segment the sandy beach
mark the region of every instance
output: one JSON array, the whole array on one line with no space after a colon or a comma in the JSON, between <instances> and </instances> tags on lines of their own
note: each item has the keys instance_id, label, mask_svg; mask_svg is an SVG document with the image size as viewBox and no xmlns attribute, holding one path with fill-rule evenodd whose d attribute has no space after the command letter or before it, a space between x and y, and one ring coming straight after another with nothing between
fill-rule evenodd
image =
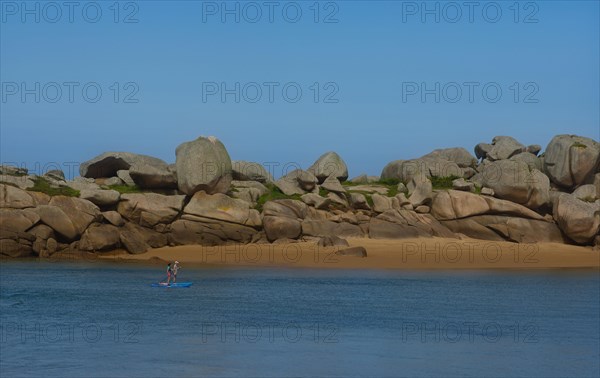
<instances>
[{"instance_id":1,"label":"sandy beach","mask_svg":"<svg viewBox=\"0 0 600 378\"><path fill-rule=\"evenodd\" d=\"M208 265L282 267L341 269L517 269L600 268L600 253L591 248L553 243L534 243L530 244L486 241L471 239L462 240L439 238L425 238L394 240L366 239L348 239L350 246L364 246L369 254L366 258L347 256L341 256L336 254L340 247L318 247L315 243L307 242L292 243L231 245L211 247L203 246L188 246L168 247L151 250L144 254L134 255L119 252L101 255L102 260L130 260L144 262L179 261L185 265Z\"/></svg>"}]
</instances>

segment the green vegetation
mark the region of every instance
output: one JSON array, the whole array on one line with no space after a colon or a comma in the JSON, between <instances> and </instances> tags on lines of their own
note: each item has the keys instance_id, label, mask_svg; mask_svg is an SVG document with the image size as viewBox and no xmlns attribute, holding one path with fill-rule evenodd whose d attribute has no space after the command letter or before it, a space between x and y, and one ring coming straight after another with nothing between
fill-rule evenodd
<instances>
[{"instance_id":1,"label":"green vegetation","mask_svg":"<svg viewBox=\"0 0 600 378\"><path fill-rule=\"evenodd\" d=\"M107 188L118 191L121 194L137 193L141 193L143 191L136 185L132 186L124 185L111 185Z\"/></svg>"},{"instance_id":2,"label":"green vegetation","mask_svg":"<svg viewBox=\"0 0 600 378\"><path fill-rule=\"evenodd\" d=\"M365 196L366 200L370 207L373 207L374 205L374 203L371 195L369 194L365 194Z\"/></svg>"},{"instance_id":3,"label":"green vegetation","mask_svg":"<svg viewBox=\"0 0 600 378\"><path fill-rule=\"evenodd\" d=\"M572 147L585 148L583 149L587 148L587 146L579 142L574 142L576 143L572 144Z\"/></svg>"},{"instance_id":4,"label":"green vegetation","mask_svg":"<svg viewBox=\"0 0 600 378\"><path fill-rule=\"evenodd\" d=\"M386 186L397 186L400 182L400 180L395 178L389 178L385 179L381 179L373 184L378 184Z\"/></svg>"},{"instance_id":5,"label":"green vegetation","mask_svg":"<svg viewBox=\"0 0 600 378\"><path fill-rule=\"evenodd\" d=\"M45 178L37 177L33 178L34 186L26 190L44 193L50 196L57 196L59 195L71 197L78 197L80 193L78 190L73 189L69 187L53 187Z\"/></svg>"},{"instance_id":6,"label":"green vegetation","mask_svg":"<svg viewBox=\"0 0 600 378\"><path fill-rule=\"evenodd\" d=\"M390 185L392 186L388 186L388 190L387 195L389 197L395 197L398 193L398 186L396 185Z\"/></svg>"},{"instance_id":7,"label":"green vegetation","mask_svg":"<svg viewBox=\"0 0 600 378\"><path fill-rule=\"evenodd\" d=\"M354 190L351 188L360 185L382 187L388 190L386 196L391 197L397 196L398 192L398 185L401 181L397 179L393 178L383 179L372 183L362 184L357 184L345 181L342 185L346 187L349 192L359 193L365 195L367 198L367 200L372 202L371 197L372 193L365 191L358 190Z\"/></svg>"},{"instance_id":8,"label":"green vegetation","mask_svg":"<svg viewBox=\"0 0 600 378\"><path fill-rule=\"evenodd\" d=\"M283 199L288 199L301 200L301 195L297 194L289 196L280 191L274 184L268 184L264 186L266 186L269 191L258 198L256 208L259 212L262 212L264 204L269 201Z\"/></svg>"},{"instance_id":9,"label":"green vegetation","mask_svg":"<svg viewBox=\"0 0 600 378\"><path fill-rule=\"evenodd\" d=\"M430 179L432 183L432 188L435 190L442 190L451 189L453 188L452 181L456 179L461 178L460 177L453 175L445 177L431 177Z\"/></svg>"},{"instance_id":10,"label":"green vegetation","mask_svg":"<svg viewBox=\"0 0 600 378\"><path fill-rule=\"evenodd\" d=\"M327 197L327 196L329 192L329 191L321 187L319 187L319 195L322 197Z\"/></svg>"}]
</instances>

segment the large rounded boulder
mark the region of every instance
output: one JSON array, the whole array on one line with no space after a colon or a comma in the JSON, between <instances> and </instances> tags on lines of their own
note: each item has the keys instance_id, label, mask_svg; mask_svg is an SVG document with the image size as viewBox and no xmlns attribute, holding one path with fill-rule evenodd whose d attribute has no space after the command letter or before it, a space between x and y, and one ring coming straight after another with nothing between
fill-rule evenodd
<instances>
[{"instance_id":1,"label":"large rounded boulder","mask_svg":"<svg viewBox=\"0 0 600 378\"><path fill-rule=\"evenodd\" d=\"M444 158L428 156L427 155L418 159L408 160L398 160L388 163L384 168L381 174L381 179L397 179L404 183L408 183L415 178L419 180L432 177L452 177L450 176L462 177L464 173L463 169L455 162L444 159Z\"/></svg>"},{"instance_id":2,"label":"large rounded boulder","mask_svg":"<svg viewBox=\"0 0 600 378\"><path fill-rule=\"evenodd\" d=\"M211 136L209 137L200 137L194 141L186 142L178 146L176 150L176 168L179 190L188 195L192 195L197 192L202 190L209 194L221 193L225 193L229 190L232 179L232 165L230 157L224 145L216 138Z\"/></svg>"},{"instance_id":3,"label":"large rounded boulder","mask_svg":"<svg viewBox=\"0 0 600 378\"><path fill-rule=\"evenodd\" d=\"M306 170L316 176L320 183L323 183L328 177L333 176L342 182L348 180L348 169L346 164L342 158L336 153L331 151L324 154L310 167Z\"/></svg>"},{"instance_id":4,"label":"large rounded boulder","mask_svg":"<svg viewBox=\"0 0 600 378\"><path fill-rule=\"evenodd\" d=\"M233 179L239 181L256 181L262 183L268 183L273 181L272 175L260 164L255 162L241 161L232 161L232 169Z\"/></svg>"},{"instance_id":5,"label":"large rounded boulder","mask_svg":"<svg viewBox=\"0 0 600 378\"><path fill-rule=\"evenodd\" d=\"M550 202L550 183L548 177L536 169L531 169L526 162L517 160L499 160L501 161L490 162L484 165L481 173L482 185L483 186L493 189L496 197L514 202L525 206L531 209L536 209Z\"/></svg>"},{"instance_id":6,"label":"large rounded boulder","mask_svg":"<svg viewBox=\"0 0 600 378\"><path fill-rule=\"evenodd\" d=\"M583 201L572 195L562 193L554 204L553 215L562 231L570 238L576 242L582 244L591 244L594 239L600 232L600 204L596 203Z\"/></svg>"},{"instance_id":7,"label":"large rounded boulder","mask_svg":"<svg viewBox=\"0 0 600 378\"><path fill-rule=\"evenodd\" d=\"M456 163L459 167L463 168L470 167L475 167L477 163L477 159L470 154L467 150L461 147L451 148L437 149L428 154L423 156L422 158L434 158L447 160Z\"/></svg>"},{"instance_id":8,"label":"large rounded boulder","mask_svg":"<svg viewBox=\"0 0 600 378\"><path fill-rule=\"evenodd\" d=\"M544 170L553 183L565 188L571 188L583 184L597 172L600 164L600 143L588 138L571 135L558 135L553 138L546 149L544 157Z\"/></svg>"}]
</instances>

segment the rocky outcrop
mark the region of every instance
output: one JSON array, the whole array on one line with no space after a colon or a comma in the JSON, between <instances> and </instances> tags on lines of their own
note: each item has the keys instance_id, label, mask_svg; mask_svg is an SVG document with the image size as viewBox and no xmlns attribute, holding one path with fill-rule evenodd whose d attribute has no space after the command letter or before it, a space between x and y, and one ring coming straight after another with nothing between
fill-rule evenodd
<instances>
[{"instance_id":1,"label":"rocky outcrop","mask_svg":"<svg viewBox=\"0 0 600 378\"><path fill-rule=\"evenodd\" d=\"M10 209L0 208L0 230L6 230L16 232L24 232L28 230L40 221L40 215L33 209L27 209L23 210L19 209Z\"/></svg>"},{"instance_id":2,"label":"rocky outcrop","mask_svg":"<svg viewBox=\"0 0 600 378\"><path fill-rule=\"evenodd\" d=\"M50 227L64 238L67 240L72 241L76 239L80 234L69 217L60 207L47 205L40 205L34 210L42 222Z\"/></svg>"},{"instance_id":3,"label":"rocky outcrop","mask_svg":"<svg viewBox=\"0 0 600 378\"><path fill-rule=\"evenodd\" d=\"M232 187L230 195L234 198L240 199L254 205L259 199L262 195L266 194L269 190L266 186L259 182L255 181L232 181Z\"/></svg>"},{"instance_id":4,"label":"rocky outcrop","mask_svg":"<svg viewBox=\"0 0 600 378\"><path fill-rule=\"evenodd\" d=\"M432 188L432 184L430 180L426 178L413 178L409 184L407 185L409 197L408 199L414 208L421 205L428 205L431 203L433 191Z\"/></svg>"},{"instance_id":5,"label":"rocky outcrop","mask_svg":"<svg viewBox=\"0 0 600 378\"><path fill-rule=\"evenodd\" d=\"M55 196L49 201L49 205L57 207L65 213L71 221L75 228L77 235L81 235L92 222L97 222L101 221L102 217L101 213L98 207L89 201L80 198L60 196Z\"/></svg>"},{"instance_id":6,"label":"rocky outcrop","mask_svg":"<svg viewBox=\"0 0 600 378\"><path fill-rule=\"evenodd\" d=\"M185 196L179 195L168 196L154 193L136 193L132 194L126 194L122 195L117 210L125 219L145 227L151 228L159 224L168 224L174 221L181 211L183 207Z\"/></svg>"},{"instance_id":7,"label":"rocky outcrop","mask_svg":"<svg viewBox=\"0 0 600 378\"><path fill-rule=\"evenodd\" d=\"M586 202L594 202L599 199L596 185L590 184L587 185L583 185L577 188L572 194L576 198Z\"/></svg>"},{"instance_id":8,"label":"rocky outcrop","mask_svg":"<svg viewBox=\"0 0 600 378\"><path fill-rule=\"evenodd\" d=\"M191 199L183 211L182 219L198 221L202 221L206 219L243 225L256 228L260 228L262 224L259 212L254 209L250 209L247 202L229 197L223 194L218 194L210 195L203 192L197 192Z\"/></svg>"},{"instance_id":9,"label":"rocky outcrop","mask_svg":"<svg viewBox=\"0 0 600 378\"><path fill-rule=\"evenodd\" d=\"M26 189L34 187L35 183L29 176L18 176L4 175L0 175L0 183L3 183L15 186L21 189Z\"/></svg>"},{"instance_id":10,"label":"rocky outcrop","mask_svg":"<svg viewBox=\"0 0 600 378\"><path fill-rule=\"evenodd\" d=\"M486 153L486 158L492 161L503 160L511 158L511 157L524 151L526 151L526 147L514 138L507 136L497 136L492 139L491 149Z\"/></svg>"},{"instance_id":11,"label":"rocky outcrop","mask_svg":"<svg viewBox=\"0 0 600 378\"><path fill-rule=\"evenodd\" d=\"M361 175L355 177L350 180L351 183L356 184L367 184L377 182L380 178L377 176L369 176L365 174L361 174Z\"/></svg>"},{"instance_id":12,"label":"rocky outcrop","mask_svg":"<svg viewBox=\"0 0 600 378\"><path fill-rule=\"evenodd\" d=\"M119 227L124 226L125 222L122 217L118 212L114 211L107 211L102 213L103 218L109 223L115 226Z\"/></svg>"},{"instance_id":13,"label":"rocky outcrop","mask_svg":"<svg viewBox=\"0 0 600 378\"><path fill-rule=\"evenodd\" d=\"M428 154L423 156L422 158L425 159L429 158L440 159L456 163L459 167L464 168L471 167L475 167L477 163L477 159L470 154L467 150L461 147L457 147L453 148L437 149Z\"/></svg>"},{"instance_id":14,"label":"rocky outcrop","mask_svg":"<svg viewBox=\"0 0 600 378\"><path fill-rule=\"evenodd\" d=\"M101 207L105 207L115 205L119 202L120 198L120 193L115 190L91 190L85 189L80 192L79 198L87 200L96 205Z\"/></svg>"},{"instance_id":15,"label":"rocky outcrop","mask_svg":"<svg viewBox=\"0 0 600 378\"><path fill-rule=\"evenodd\" d=\"M586 183L598 171L600 162L600 144L592 139L570 135L558 135L553 138L547 147L544 156L544 171L552 181L554 183L564 188L571 188Z\"/></svg>"},{"instance_id":16,"label":"rocky outcrop","mask_svg":"<svg viewBox=\"0 0 600 378\"><path fill-rule=\"evenodd\" d=\"M548 177L541 172L535 169L530 170L529 166L524 161L503 160L492 162L484 165L481 174L482 180L481 184L492 189L496 197L512 201L516 203L522 204L532 209L536 209L548 203L550 186Z\"/></svg>"},{"instance_id":17,"label":"rocky outcrop","mask_svg":"<svg viewBox=\"0 0 600 378\"><path fill-rule=\"evenodd\" d=\"M274 185L283 193L290 196L292 195L309 193L310 192L314 192L318 190L318 179L310 172L298 169L290 172L275 182Z\"/></svg>"},{"instance_id":18,"label":"rocky outcrop","mask_svg":"<svg viewBox=\"0 0 600 378\"><path fill-rule=\"evenodd\" d=\"M170 225L169 242L172 245L185 245L192 244L213 246L236 242L239 243L248 243L252 241L257 232L254 228L237 224L218 221L207 219L200 222L192 220L179 219Z\"/></svg>"},{"instance_id":19,"label":"rocky outcrop","mask_svg":"<svg viewBox=\"0 0 600 378\"><path fill-rule=\"evenodd\" d=\"M154 166L162 166L167 164L163 161L154 157L126 152L106 152L90 160L85 162L80 165L80 176L88 178L104 178L117 176L117 172L120 170L129 170L132 165L137 164L144 164Z\"/></svg>"},{"instance_id":20,"label":"rocky outcrop","mask_svg":"<svg viewBox=\"0 0 600 378\"><path fill-rule=\"evenodd\" d=\"M125 185L130 186L135 186L135 183L131 177L131 176L128 170L118 170L116 173L117 176Z\"/></svg>"},{"instance_id":21,"label":"rocky outcrop","mask_svg":"<svg viewBox=\"0 0 600 378\"><path fill-rule=\"evenodd\" d=\"M373 218L371 218L368 225L369 237L376 239L397 239L438 236L441 237L454 237L454 235L434 218L428 214L418 214L413 211L407 210L390 210Z\"/></svg>"},{"instance_id":22,"label":"rocky outcrop","mask_svg":"<svg viewBox=\"0 0 600 378\"><path fill-rule=\"evenodd\" d=\"M333 177L342 182L346 181L348 178L348 169L346 164L342 158L336 153L331 151L322 155L312 166L307 169L307 171L312 173L319 181L319 183L323 183L329 176Z\"/></svg>"},{"instance_id":23,"label":"rocky outcrop","mask_svg":"<svg viewBox=\"0 0 600 378\"><path fill-rule=\"evenodd\" d=\"M540 220L522 218L500 215L479 215L466 218L444 221L440 222L454 233L460 233L472 238L477 239L496 241L502 241L506 240L523 243L546 242L553 242L560 243L565 240L556 224Z\"/></svg>"},{"instance_id":24,"label":"rocky outcrop","mask_svg":"<svg viewBox=\"0 0 600 378\"><path fill-rule=\"evenodd\" d=\"M128 173L133 181L138 187L146 189L174 189L178 187L177 180L175 173L171 170L167 164L159 164L135 163L130 168Z\"/></svg>"},{"instance_id":25,"label":"rocky outcrop","mask_svg":"<svg viewBox=\"0 0 600 378\"><path fill-rule=\"evenodd\" d=\"M79 243L79 249L85 251L104 251L116 249L120 246L120 237L118 228L112 225L102 224L95 224L88 228L83 234Z\"/></svg>"},{"instance_id":26,"label":"rocky outcrop","mask_svg":"<svg viewBox=\"0 0 600 378\"><path fill-rule=\"evenodd\" d=\"M267 239L271 242L280 239L295 239L299 237L302 231L302 220L306 217L308 210L307 205L300 201L292 200L275 200L266 203L263 210L263 226Z\"/></svg>"},{"instance_id":27,"label":"rocky outcrop","mask_svg":"<svg viewBox=\"0 0 600 378\"><path fill-rule=\"evenodd\" d=\"M22 209L27 208L36 207L36 202L32 196L26 191L9 185L4 184L0 184L0 208Z\"/></svg>"},{"instance_id":28,"label":"rocky outcrop","mask_svg":"<svg viewBox=\"0 0 600 378\"><path fill-rule=\"evenodd\" d=\"M329 220L322 220L304 219L301 223L301 228L302 234L306 236L325 237L337 236L340 237L364 237L364 231L357 225L344 222L336 222Z\"/></svg>"},{"instance_id":29,"label":"rocky outcrop","mask_svg":"<svg viewBox=\"0 0 600 378\"><path fill-rule=\"evenodd\" d=\"M530 170L536 169L537 170L541 171L543 168L541 159L539 158L535 155L529 152L521 152L511 157L509 160L514 161L519 161L523 162L527 164Z\"/></svg>"},{"instance_id":30,"label":"rocky outcrop","mask_svg":"<svg viewBox=\"0 0 600 378\"><path fill-rule=\"evenodd\" d=\"M24 232L17 232L1 229L0 230L0 255L14 258L25 257L32 255L33 251L32 245L36 238L32 235Z\"/></svg>"},{"instance_id":31,"label":"rocky outcrop","mask_svg":"<svg viewBox=\"0 0 600 378\"><path fill-rule=\"evenodd\" d=\"M260 183L269 183L273 181L273 177L261 164L253 162L241 161L232 161L232 172L233 180L242 181L256 181Z\"/></svg>"},{"instance_id":32,"label":"rocky outcrop","mask_svg":"<svg viewBox=\"0 0 600 378\"><path fill-rule=\"evenodd\" d=\"M501 214L538 220L544 220L542 216L526 207L512 202L487 196L483 196L468 192L452 190L438 192L433 201L431 213L437 220L450 220L470 217L478 215L493 214Z\"/></svg>"},{"instance_id":33,"label":"rocky outcrop","mask_svg":"<svg viewBox=\"0 0 600 378\"><path fill-rule=\"evenodd\" d=\"M170 166L158 159L127 153L106 153L84 164L82 170L88 176L65 181L62 172L50 172L40 177L27 175L26 171L0 166L0 171L15 179L34 182L36 187L26 191L13 183L0 183L0 255L16 257L38 256L43 258L64 250L98 252L121 249L133 254L170 245L313 241L322 246L347 245L341 237L402 238L435 237L454 238L463 237L523 243L541 242L570 243L600 246L600 148L595 140L572 136L557 136L550 144L545 154L538 157L541 147L534 145L526 147L511 137L496 137L491 144L479 144L475 150L480 163L463 148L438 149L417 159L392 162L382 172L382 179L366 176L357 178L355 183L346 183L347 168L336 153L325 153L308 171L294 170L274 183L263 168L247 162L236 162L233 169L223 144L213 138L201 138L178 147L178 164ZM127 195L108 188L113 185L137 185ZM269 200L286 195L288 199Z\"/></svg>"},{"instance_id":34,"label":"rocky outcrop","mask_svg":"<svg viewBox=\"0 0 600 378\"><path fill-rule=\"evenodd\" d=\"M188 195L192 195L199 191L204 191L209 194L220 193L225 193L229 190L232 179L232 167L230 157L224 145L216 138L211 136L209 137L200 137L194 141L186 142L178 146L176 150L176 168L179 190Z\"/></svg>"},{"instance_id":35,"label":"rocky outcrop","mask_svg":"<svg viewBox=\"0 0 600 378\"><path fill-rule=\"evenodd\" d=\"M578 243L583 244L591 243L596 236L600 233L600 204L587 202L581 200L572 195L566 194L562 194L555 203L553 211L554 217L560 227L569 238Z\"/></svg>"},{"instance_id":36,"label":"rocky outcrop","mask_svg":"<svg viewBox=\"0 0 600 378\"><path fill-rule=\"evenodd\" d=\"M432 157L423 157L419 159L409 160L399 160L391 162L385 166L381 174L381 179L396 179L402 182L407 183L414 179L418 179L434 177L449 177L454 176L459 177L463 177L465 171L456 163L442 158Z\"/></svg>"}]
</instances>

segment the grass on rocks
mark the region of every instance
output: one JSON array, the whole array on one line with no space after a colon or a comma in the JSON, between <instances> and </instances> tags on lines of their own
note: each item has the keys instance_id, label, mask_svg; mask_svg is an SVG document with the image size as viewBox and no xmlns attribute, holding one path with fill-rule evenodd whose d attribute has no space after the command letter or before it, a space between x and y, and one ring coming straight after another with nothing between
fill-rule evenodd
<instances>
[{"instance_id":1,"label":"grass on rocks","mask_svg":"<svg viewBox=\"0 0 600 378\"><path fill-rule=\"evenodd\" d=\"M59 195L71 197L78 197L81 193L77 190L73 189L69 187L53 187L50 182L45 179L41 177L37 177L32 179L35 185L31 188L26 189L30 191L45 193L50 196L59 196Z\"/></svg>"},{"instance_id":2,"label":"grass on rocks","mask_svg":"<svg viewBox=\"0 0 600 378\"><path fill-rule=\"evenodd\" d=\"M280 191L275 185L271 184L266 184L266 186L269 191L258 198L256 208L260 212L262 212L264 204L269 201L277 200L282 199L288 199L301 200L301 195L297 194L289 196Z\"/></svg>"},{"instance_id":3,"label":"grass on rocks","mask_svg":"<svg viewBox=\"0 0 600 378\"><path fill-rule=\"evenodd\" d=\"M451 176L443 177L430 177L430 178L432 185L433 190L444 190L453 189L453 186L452 181L457 179L461 177L453 175L452 175Z\"/></svg>"},{"instance_id":4,"label":"grass on rocks","mask_svg":"<svg viewBox=\"0 0 600 378\"><path fill-rule=\"evenodd\" d=\"M142 189L140 188L136 185L132 186L124 185L111 185L107 187L112 190L115 190L121 194L140 193L142 193Z\"/></svg>"},{"instance_id":5,"label":"grass on rocks","mask_svg":"<svg viewBox=\"0 0 600 378\"><path fill-rule=\"evenodd\" d=\"M372 199L371 197L373 193L357 190L353 190L352 187L365 185L366 186L377 186L387 188L387 197L395 197L398 193L398 185L401 181L399 179L391 178L386 179L381 179L377 181L369 183L362 184L354 183L347 181L343 182L342 185L347 188L349 192L362 194L366 197L368 202L372 207Z\"/></svg>"}]
</instances>

